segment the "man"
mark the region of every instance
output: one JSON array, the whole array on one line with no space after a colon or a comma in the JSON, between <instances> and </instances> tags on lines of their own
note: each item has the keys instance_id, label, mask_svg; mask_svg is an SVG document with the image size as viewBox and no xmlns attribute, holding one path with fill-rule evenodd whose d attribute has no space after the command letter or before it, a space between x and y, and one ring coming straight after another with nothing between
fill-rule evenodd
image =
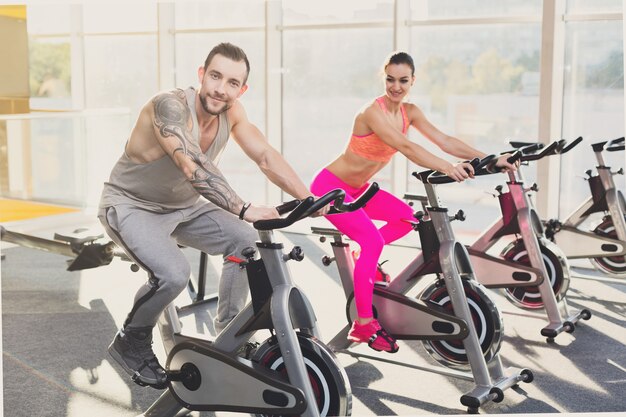
<instances>
[{"instance_id":1,"label":"man","mask_svg":"<svg viewBox=\"0 0 626 417\"><path fill-rule=\"evenodd\" d=\"M241 250L252 245L258 236L253 228L242 220L250 222L279 217L274 207L257 206L243 200L230 186L215 164L230 135L268 178L293 197L303 199L311 194L292 168L248 119L239 98L246 90L250 66L244 51L230 43L220 43L210 52L203 66L197 70L201 88L178 89L157 94L142 108L122 156L113 168L109 181L105 183L98 216L110 237L140 266L148 273L148 282L137 291L132 309L109 348L110 354L138 384L164 388L167 378L152 349L152 331L160 314L185 288L189 279L190 267L178 244L195 248L213 255L222 254L224 261L218 292L218 309L214 325L218 333L243 307L249 291L244 271L226 257L241 255Z\"/></svg>"}]
</instances>

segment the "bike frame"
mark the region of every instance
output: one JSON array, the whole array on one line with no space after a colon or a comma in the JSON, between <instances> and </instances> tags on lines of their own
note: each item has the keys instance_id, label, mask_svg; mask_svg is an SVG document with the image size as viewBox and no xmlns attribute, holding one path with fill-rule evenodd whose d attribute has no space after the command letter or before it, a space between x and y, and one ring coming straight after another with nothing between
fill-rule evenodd
<instances>
[{"instance_id":1,"label":"bike frame","mask_svg":"<svg viewBox=\"0 0 626 417\"><path fill-rule=\"evenodd\" d=\"M472 281L474 275L468 254L464 246L455 239L447 209L440 204L433 184L424 183L431 204L428 211L440 243L437 250L441 264L442 274L456 315L458 326L450 329L450 333L456 333L452 338L433 331L433 321L442 318L437 311L404 295L416 285L425 275L433 272L424 258L424 252L420 251L404 270L394 277L386 288L375 286L373 303L378 313L378 320L387 331L399 339L424 339L439 340L463 338L463 343L471 369L469 373L449 369L422 367L397 361L384 360L384 362L468 380L474 382L473 389L461 397L461 403L471 409L476 409L487 401L494 400L494 389L504 390L518 384L525 379L524 373L528 371L517 368L504 368L499 353L493 352L493 358L489 363L485 361L474 325L468 325L472 320L461 277ZM347 299L353 291L353 276L354 264L348 243L343 242L341 233L335 229L313 228L313 233L332 236L334 240L331 244L344 291ZM349 323L327 344L335 350L356 357L363 357L375 360L382 360L374 356L355 353L347 350L352 343L346 339L350 329Z\"/></svg>"},{"instance_id":2,"label":"bike frame","mask_svg":"<svg viewBox=\"0 0 626 417\"><path fill-rule=\"evenodd\" d=\"M598 173L596 177L589 178L591 195L572 212L568 216L554 235L555 242L560 247L567 258L583 258L617 256L626 256L626 222L624 218L624 212L626 205L622 192L617 190L610 167L605 164L602 152L602 147L595 147L594 152L598 164L596 168ZM613 222L618 239L614 239L589 232L583 231L578 228L592 213L608 212Z\"/></svg>"},{"instance_id":3,"label":"bike frame","mask_svg":"<svg viewBox=\"0 0 626 417\"><path fill-rule=\"evenodd\" d=\"M272 324L281 352L291 352L283 356L290 384L302 390L307 407L300 415L311 417L319 416L315 398L306 369L300 346L297 339L295 328L299 328L303 332L318 337L319 333L316 328L316 319L308 299L293 283L282 251L283 245L274 241L272 230L260 230L257 246L261 258L265 265L272 289L270 307L271 323L267 322L267 318L255 313L252 302L247 305L212 342L202 341L203 346L207 349L221 352L239 362L247 362L242 358L236 357L236 351L251 338L255 332ZM164 313L158 323L166 352L170 354L175 347L188 341L197 343L199 339L183 334L176 308L172 303ZM161 396L142 416L147 417L158 417L175 416L183 407L170 390L166 390ZM219 404L224 402L223 391L217 399L205 390L198 393L197 401L208 403L214 402ZM185 307L185 310L206 318L206 306L201 301ZM267 378L267 372L252 366L251 370L260 374L258 378ZM241 391L231 392L233 404L237 402L241 396ZM218 369L213 362L208 369ZM237 411L232 408L225 411Z\"/></svg>"}]
</instances>

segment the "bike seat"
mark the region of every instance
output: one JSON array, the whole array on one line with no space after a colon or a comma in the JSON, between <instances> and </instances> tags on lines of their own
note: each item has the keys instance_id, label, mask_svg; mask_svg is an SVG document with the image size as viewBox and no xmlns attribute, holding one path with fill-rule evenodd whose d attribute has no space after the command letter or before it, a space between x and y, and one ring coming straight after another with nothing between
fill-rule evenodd
<instances>
[{"instance_id":1,"label":"bike seat","mask_svg":"<svg viewBox=\"0 0 626 417\"><path fill-rule=\"evenodd\" d=\"M54 233L54 239L61 241L66 242L72 245L82 245L86 243L90 243L96 240L103 238L105 234L101 233L97 234L97 232L90 230L86 228L79 228L70 233Z\"/></svg>"},{"instance_id":2,"label":"bike seat","mask_svg":"<svg viewBox=\"0 0 626 417\"><path fill-rule=\"evenodd\" d=\"M341 236L344 234L338 230L334 228L333 228L311 227L311 229L312 233L317 234L329 236Z\"/></svg>"},{"instance_id":3,"label":"bike seat","mask_svg":"<svg viewBox=\"0 0 626 417\"><path fill-rule=\"evenodd\" d=\"M403 197L403 199L408 200L414 200L422 202L423 204L427 204L428 202L428 197L426 196L410 193L405 193Z\"/></svg>"}]
</instances>

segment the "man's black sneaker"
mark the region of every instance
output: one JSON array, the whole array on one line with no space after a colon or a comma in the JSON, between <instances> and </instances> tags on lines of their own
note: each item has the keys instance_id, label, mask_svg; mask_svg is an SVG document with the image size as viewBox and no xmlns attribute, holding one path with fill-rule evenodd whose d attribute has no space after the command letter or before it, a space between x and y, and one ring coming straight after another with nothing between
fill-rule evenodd
<instances>
[{"instance_id":1,"label":"man's black sneaker","mask_svg":"<svg viewBox=\"0 0 626 417\"><path fill-rule=\"evenodd\" d=\"M143 328L121 329L117 334L108 349L109 353L128 374L132 376L132 380L136 383L143 386L150 386L157 389L164 389L167 385L167 375L165 370L159 363L152 349L152 327L145 327Z\"/></svg>"}]
</instances>

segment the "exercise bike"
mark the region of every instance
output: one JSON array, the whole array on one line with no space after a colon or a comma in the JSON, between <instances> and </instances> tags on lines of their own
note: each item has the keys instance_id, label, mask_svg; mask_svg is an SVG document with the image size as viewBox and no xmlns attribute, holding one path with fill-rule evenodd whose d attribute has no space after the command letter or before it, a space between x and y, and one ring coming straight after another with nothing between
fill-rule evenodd
<instances>
[{"instance_id":1,"label":"exercise bike","mask_svg":"<svg viewBox=\"0 0 626 417\"><path fill-rule=\"evenodd\" d=\"M508 192L503 192L502 186L496 187L502 214L468 249L478 281L489 288L503 288L506 296L513 304L526 309L535 309L544 308L549 324L540 330L542 335L547 337L547 342L552 342L556 336L564 331L570 333L575 330L575 324L581 319L588 320L592 313L586 309L570 312L564 297L569 285L569 264L557 245L545 238L541 222L528 196L528 192L537 189L536 184L527 189L516 171L509 171ZM521 163L526 163L554 154L556 150L565 146L565 141L556 141L542 149L540 153L530 153L541 148L536 145L522 149ZM505 247L500 254L500 259L488 254L489 250L505 236L515 236L514 240ZM524 270L521 266L528 266L532 268Z\"/></svg>"},{"instance_id":2,"label":"exercise bike","mask_svg":"<svg viewBox=\"0 0 626 417\"><path fill-rule=\"evenodd\" d=\"M338 364L332 351L319 341L315 315L307 298L293 283L286 264L290 260L301 261L304 257L301 247L295 247L288 253L283 253L283 245L274 239L273 230L288 227L334 201L331 213L356 210L362 206L379 188L374 184L354 202L343 204L345 193L341 190L333 190L315 201L311 196L302 202L295 200L277 207L280 214L290 213L286 218L258 221L252 225L259 231L258 251L251 247L243 251L240 266L247 270L252 300L214 340L195 335L184 335L180 318L184 315L194 315L197 321L207 321L207 305L201 300L180 308L170 304L160 318L158 324L167 356L165 367L168 375L167 389L140 417L174 417L183 409L203 411L227 411L274 415L333 416L349 415L351 411L351 389L343 368ZM63 241L43 239L8 231L2 227L2 239L20 245L73 257L102 236L94 235L88 237L66 236ZM113 242L99 246L99 252L131 261ZM252 336L260 330L270 330L270 337L257 346L249 343Z\"/></svg>"},{"instance_id":3,"label":"exercise bike","mask_svg":"<svg viewBox=\"0 0 626 417\"><path fill-rule=\"evenodd\" d=\"M67 266L67 271L76 271L100 267L110 264L115 257L131 262L130 258L112 241L103 242L104 234L100 232L95 232L86 228L75 229L70 233L55 233L53 239L49 239L8 230L0 224L0 240L26 247L62 255L68 257ZM134 271L138 271L139 267L133 263L130 268Z\"/></svg>"},{"instance_id":4,"label":"exercise bike","mask_svg":"<svg viewBox=\"0 0 626 417\"><path fill-rule=\"evenodd\" d=\"M599 271L615 278L626 278L626 223L625 219L626 207L626 202L621 191L616 189L613 176L618 174L623 175L623 168L613 173L610 167L605 164L602 151L610 152L621 151L625 150L624 137L616 139L595 143L591 145L597 161L597 174L593 175L591 169L586 172L591 195L563 220L551 219L544 221L545 233L547 238L556 243L568 259L588 258L593 266ZM602 215L601 222L594 227L592 231L581 230L580 226L592 216L598 214Z\"/></svg>"},{"instance_id":5,"label":"exercise bike","mask_svg":"<svg viewBox=\"0 0 626 417\"><path fill-rule=\"evenodd\" d=\"M441 205L437 197L435 184L454 182L451 178L432 171L412 174L423 182L429 198L428 216L422 212L415 213L416 221L408 220L419 233L423 248L401 273L387 283L375 283L373 301L374 314L384 328L397 340L422 340L428 353L439 363L453 369L423 367L350 351L351 342L347 338L352 322L357 318L353 292L353 277L354 263L349 244L345 242L342 234L337 229L313 227L312 232L321 236L320 241L324 242L327 236L332 237L333 257L323 256L322 263L326 266L336 263L344 292L347 298L346 311L347 324L328 344L334 351L348 354L355 357L366 358L437 373L475 382L474 388L459 399L470 413L476 413L481 405L488 401L501 402L504 397L504 391L522 381L530 383L533 379L533 374L529 369L504 368L499 353L503 330L502 320L494 303L482 286L474 280L474 273L465 247L456 241L450 223L454 219L463 219L462 211L450 217L447 208ZM417 299L405 295L425 276L436 273L437 279L426 288ZM480 161L472 161L475 171L479 171L492 160L491 156Z\"/></svg>"},{"instance_id":6,"label":"exercise bike","mask_svg":"<svg viewBox=\"0 0 626 417\"><path fill-rule=\"evenodd\" d=\"M206 314L206 307L201 300L179 309L171 304L161 317L158 324L168 356L166 363L170 388L140 416L145 417L175 416L183 407L191 410L244 412L273 415L296 414L306 416L349 415L351 410L351 393L349 383L342 367L338 364L332 351L319 341L315 317L308 299L292 282L286 262L290 260L301 261L304 257L302 249L296 246L287 254L283 253L283 245L275 241L273 230L287 227L334 201L332 213L359 209L379 188L374 184L355 202L343 204L345 193L341 190L334 190L316 200L311 197L301 202L294 208L294 201L278 207L280 213L291 212L286 218L258 221L252 224L258 230L260 239L256 244L260 257L254 248L245 248L240 266L247 270L252 300L213 341L183 334L178 314L198 314L201 320ZM256 348L250 349L243 358L241 353L255 333L261 330L269 330L271 335Z\"/></svg>"}]
</instances>

